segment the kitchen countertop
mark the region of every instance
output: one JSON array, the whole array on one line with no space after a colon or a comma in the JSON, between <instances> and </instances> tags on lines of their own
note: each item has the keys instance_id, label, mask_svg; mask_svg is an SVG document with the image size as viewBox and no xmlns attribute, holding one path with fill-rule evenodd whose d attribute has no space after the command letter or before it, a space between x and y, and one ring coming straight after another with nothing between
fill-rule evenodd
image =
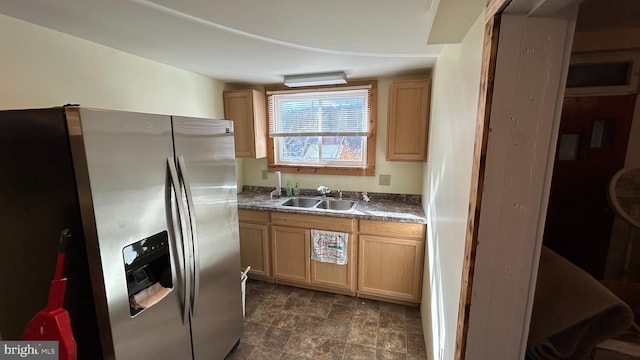
<instances>
[{"instance_id":1,"label":"kitchen countertop","mask_svg":"<svg viewBox=\"0 0 640 360\"><path fill-rule=\"evenodd\" d=\"M366 202L360 198L356 198L356 192L342 194L344 199L359 199L358 205L353 211L315 210L309 210L302 208L283 207L278 205L288 198L282 195L279 199L269 199L269 193L271 189L256 187L245 187L242 192L238 193L238 209L255 210L302 214L371 220L426 224L426 217L420 201L420 195L408 195L369 193L370 202ZM317 197L304 190L301 196L308 197Z\"/></svg>"}]
</instances>

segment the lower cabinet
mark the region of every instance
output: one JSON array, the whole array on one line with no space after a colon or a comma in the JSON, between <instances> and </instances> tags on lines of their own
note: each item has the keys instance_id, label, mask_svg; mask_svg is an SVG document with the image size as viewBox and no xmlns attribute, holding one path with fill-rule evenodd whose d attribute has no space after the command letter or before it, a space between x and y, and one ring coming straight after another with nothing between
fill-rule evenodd
<instances>
[{"instance_id":1,"label":"lower cabinet","mask_svg":"<svg viewBox=\"0 0 640 360\"><path fill-rule=\"evenodd\" d=\"M357 246L357 220L350 219L308 215L279 213L272 213L273 266L275 281L304 285L310 287L352 293L356 292L355 280ZM345 232L349 234L347 246L348 259L346 265L341 265L316 261L311 259L311 229Z\"/></svg>"},{"instance_id":2,"label":"lower cabinet","mask_svg":"<svg viewBox=\"0 0 640 360\"><path fill-rule=\"evenodd\" d=\"M273 225L272 229L273 253L274 264L273 267L275 279L303 283L310 283L310 237L309 230L298 228L293 228Z\"/></svg>"},{"instance_id":3,"label":"lower cabinet","mask_svg":"<svg viewBox=\"0 0 640 360\"><path fill-rule=\"evenodd\" d=\"M361 220L360 225L358 265L358 289L359 294L411 302L420 303L424 256L424 245L425 225Z\"/></svg>"},{"instance_id":4,"label":"lower cabinet","mask_svg":"<svg viewBox=\"0 0 640 360\"><path fill-rule=\"evenodd\" d=\"M355 256L350 256L349 262L345 265L339 265L311 260L311 283L325 287L344 290L351 292L355 292L355 278L354 274L356 267L354 263L355 261ZM352 237L349 241L349 246L353 248L357 242ZM354 255L358 251L350 250Z\"/></svg>"},{"instance_id":5,"label":"lower cabinet","mask_svg":"<svg viewBox=\"0 0 640 360\"><path fill-rule=\"evenodd\" d=\"M325 216L249 210L240 209L239 216L241 267L251 266L250 278L327 291L360 296L403 303L420 303L421 295L426 225L419 224L363 220ZM311 260L312 247L311 229L348 233L347 252L348 256L346 266Z\"/></svg>"},{"instance_id":6,"label":"lower cabinet","mask_svg":"<svg viewBox=\"0 0 640 360\"><path fill-rule=\"evenodd\" d=\"M239 219L239 232L241 263L242 269L251 266L251 271L247 274L250 278L270 281L273 277L271 273L271 248L269 238L269 231L270 213L265 211L256 211L240 209L238 213Z\"/></svg>"}]
</instances>

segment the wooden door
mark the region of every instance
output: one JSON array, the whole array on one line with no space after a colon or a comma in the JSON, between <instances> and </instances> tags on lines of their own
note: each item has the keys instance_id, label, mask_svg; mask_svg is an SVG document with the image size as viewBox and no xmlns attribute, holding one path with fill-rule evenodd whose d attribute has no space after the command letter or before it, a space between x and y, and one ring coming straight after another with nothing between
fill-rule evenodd
<instances>
[{"instance_id":1,"label":"wooden door","mask_svg":"<svg viewBox=\"0 0 640 360\"><path fill-rule=\"evenodd\" d=\"M234 124L235 139L235 147L236 157L254 157L253 114L252 95L250 91L235 91L233 92L225 92L224 97L225 118L233 120Z\"/></svg>"},{"instance_id":2,"label":"wooden door","mask_svg":"<svg viewBox=\"0 0 640 360\"><path fill-rule=\"evenodd\" d=\"M357 235L349 234L348 245L348 257L347 264L341 265L311 260L311 283L320 286L355 292L355 278L357 245Z\"/></svg>"},{"instance_id":3,"label":"wooden door","mask_svg":"<svg viewBox=\"0 0 640 360\"><path fill-rule=\"evenodd\" d=\"M419 80L397 81L390 84L390 95L389 99L387 161L425 161L427 153L427 143L429 127L430 85L430 80Z\"/></svg>"},{"instance_id":4,"label":"wooden door","mask_svg":"<svg viewBox=\"0 0 640 360\"><path fill-rule=\"evenodd\" d=\"M275 279L301 283L310 283L310 231L305 229L276 226L272 226L273 260L273 274Z\"/></svg>"},{"instance_id":5,"label":"wooden door","mask_svg":"<svg viewBox=\"0 0 640 360\"><path fill-rule=\"evenodd\" d=\"M635 100L635 94L622 96L569 97L564 100L545 229L544 244L559 254L597 278L603 277L614 215L608 204L607 191L608 183L615 172L623 167L626 153Z\"/></svg>"},{"instance_id":6,"label":"wooden door","mask_svg":"<svg viewBox=\"0 0 640 360\"><path fill-rule=\"evenodd\" d=\"M251 269L248 275L251 278L267 280L271 279L270 262L270 250L268 240L268 226L264 224L256 224L240 222L239 227L240 252L241 258L241 266L244 268L251 265Z\"/></svg>"},{"instance_id":7,"label":"wooden door","mask_svg":"<svg viewBox=\"0 0 640 360\"><path fill-rule=\"evenodd\" d=\"M266 108L264 94L254 90L224 91L224 108L225 118L234 121L234 140L236 157L251 158L261 158L266 157Z\"/></svg>"},{"instance_id":8,"label":"wooden door","mask_svg":"<svg viewBox=\"0 0 640 360\"><path fill-rule=\"evenodd\" d=\"M423 265L423 240L400 239L378 236L359 234L358 284L358 293L414 302L420 302Z\"/></svg>"}]
</instances>

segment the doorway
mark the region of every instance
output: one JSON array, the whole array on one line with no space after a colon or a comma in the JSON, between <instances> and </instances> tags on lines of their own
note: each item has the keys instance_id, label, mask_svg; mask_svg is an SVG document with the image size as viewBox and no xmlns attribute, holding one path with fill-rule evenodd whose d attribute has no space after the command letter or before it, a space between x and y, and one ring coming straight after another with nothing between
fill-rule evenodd
<instances>
[{"instance_id":1,"label":"doorway","mask_svg":"<svg viewBox=\"0 0 640 360\"><path fill-rule=\"evenodd\" d=\"M573 40L574 52L602 54L626 49L637 52L640 47L640 36L627 36L640 28L627 23L638 22L637 0L582 0L576 22L574 9L568 7L553 13L572 2L547 0L541 7L539 1L527 8L528 1L511 2L500 18L498 41L489 30L485 38L486 67L495 66L495 72L483 77L481 94L486 95L486 103L481 101L480 115L474 163L479 185L472 187L471 206L466 256L471 280L463 279L459 326L461 358L494 359L524 358L531 319L539 262L552 179L555 151L561 115L563 79L555 86L549 79L566 78L566 73L558 75L559 69L565 71ZM638 121L634 121L629 152L640 154L634 142L640 142ZM563 54L553 53L547 43L553 39L561 39ZM546 16L551 13L563 22L556 29ZM488 10L497 3L505 4L509 1L489 1ZM629 21L620 21L612 14L616 11ZM583 10L593 3L589 17ZM553 96L550 100L540 101L544 95ZM624 29L610 28L624 24ZM576 51L577 39L582 47ZM572 37L574 30L572 24L576 24L576 34ZM468 323L467 336L464 326Z\"/></svg>"},{"instance_id":2,"label":"doorway","mask_svg":"<svg viewBox=\"0 0 640 360\"><path fill-rule=\"evenodd\" d=\"M603 279L604 275L612 229L614 214L608 203L607 192L610 179L620 169L624 167L635 103L637 95L621 95L617 96L602 96L568 97L564 99L549 201L543 244L598 279Z\"/></svg>"}]
</instances>

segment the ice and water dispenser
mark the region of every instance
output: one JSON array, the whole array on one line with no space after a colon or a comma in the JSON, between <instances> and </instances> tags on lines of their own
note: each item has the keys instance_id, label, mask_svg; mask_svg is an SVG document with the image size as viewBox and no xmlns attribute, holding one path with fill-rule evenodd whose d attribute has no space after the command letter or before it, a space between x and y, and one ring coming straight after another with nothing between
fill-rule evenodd
<instances>
[{"instance_id":1,"label":"ice and water dispenser","mask_svg":"<svg viewBox=\"0 0 640 360\"><path fill-rule=\"evenodd\" d=\"M122 251L125 268L130 308L130 312L132 316L155 304L167 295L173 289L168 234L166 230L150 237L146 238L124 247Z\"/></svg>"}]
</instances>

